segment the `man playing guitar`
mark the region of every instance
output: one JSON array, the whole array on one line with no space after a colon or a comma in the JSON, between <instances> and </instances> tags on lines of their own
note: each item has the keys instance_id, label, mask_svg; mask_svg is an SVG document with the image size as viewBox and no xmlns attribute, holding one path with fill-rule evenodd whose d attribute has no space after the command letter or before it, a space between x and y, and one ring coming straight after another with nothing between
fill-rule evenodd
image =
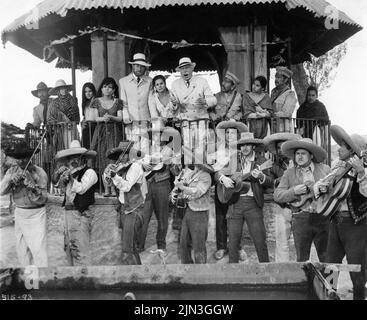
<instances>
[{"instance_id":1,"label":"man playing guitar","mask_svg":"<svg viewBox=\"0 0 367 320\"><path fill-rule=\"evenodd\" d=\"M337 142L340 147L338 151L339 159L333 166L333 172L337 172L348 165L351 170L343 175L352 180L352 186L348 195L340 204L332 215L331 221L329 227L329 234L327 250L327 262L332 263L342 263L345 255L349 264L357 264L362 266L361 272L355 273L350 273L353 284L354 300L365 300L365 283L367 230L367 184L366 165L360 157L362 150L366 150L367 146L366 140L361 136L356 134L349 136L340 126L331 126L331 132L333 139ZM329 185L322 180L315 185L315 195L326 194L331 192Z\"/></svg>"}]
</instances>

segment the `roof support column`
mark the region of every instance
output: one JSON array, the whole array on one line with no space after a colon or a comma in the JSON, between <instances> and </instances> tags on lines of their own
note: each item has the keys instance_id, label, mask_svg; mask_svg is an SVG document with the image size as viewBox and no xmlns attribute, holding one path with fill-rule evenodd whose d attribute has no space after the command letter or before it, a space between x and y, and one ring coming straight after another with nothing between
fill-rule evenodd
<instances>
[{"instance_id":1,"label":"roof support column","mask_svg":"<svg viewBox=\"0 0 367 320\"><path fill-rule=\"evenodd\" d=\"M75 42L71 41L70 51L71 61L72 79L73 93L73 97L76 98L76 75L75 50L74 43Z\"/></svg>"}]
</instances>

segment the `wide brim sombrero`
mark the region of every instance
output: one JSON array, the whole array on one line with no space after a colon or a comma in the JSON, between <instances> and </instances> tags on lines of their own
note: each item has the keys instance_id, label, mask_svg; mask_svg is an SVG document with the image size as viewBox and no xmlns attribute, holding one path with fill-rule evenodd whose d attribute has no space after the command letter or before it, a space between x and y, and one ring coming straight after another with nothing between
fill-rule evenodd
<instances>
[{"instance_id":1,"label":"wide brim sombrero","mask_svg":"<svg viewBox=\"0 0 367 320\"><path fill-rule=\"evenodd\" d=\"M295 154L295 151L299 149L304 149L308 151L312 154L313 154L314 159L313 159L315 163L321 163L326 160L327 156L327 154L325 150L321 147L313 143L311 139L298 139L300 140L288 141L283 144L281 149L283 154L287 157L291 159L293 159Z\"/></svg>"},{"instance_id":2,"label":"wide brim sombrero","mask_svg":"<svg viewBox=\"0 0 367 320\"><path fill-rule=\"evenodd\" d=\"M263 146L263 140L254 138L254 137L253 133L249 132L246 132L241 134L241 138L238 142L238 147L240 147L244 145L249 145L249 144L257 146Z\"/></svg>"},{"instance_id":3,"label":"wide brim sombrero","mask_svg":"<svg viewBox=\"0 0 367 320\"><path fill-rule=\"evenodd\" d=\"M121 141L118 147L114 148L111 149L106 152L106 156L108 159L116 161L122 153L129 153L132 148L134 144L133 142L127 141Z\"/></svg>"},{"instance_id":4,"label":"wide brim sombrero","mask_svg":"<svg viewBox=\"0 0 367 320\"><path fill-rule=\"evenodd\" d=\"M27 143L22 141L8 146L7 148L4 148L4 151L5 155L11 157L15 159L24 159L30 157L34 153L36 154L40 152L40 149L37 149L35 153L35 149L31 148L28 147Z\"/></svg>"},{"instance_id":5,"label":"wide brim sombrero","mask_svg":"<svg viewBox=\"0 0 367 320\"><path fill-rule=\"evenodd\" d=\"M330 129L331 135L337 144L340 146L344 143L348 145L357 155L360 155L362 150L366 147L366 141L362 136L358 135L349 135L344 129L337 125L332 125Z\"/></svg>"},{"instance_id":6,"label":"wide brim sombrero","mask_svg":"<svg viewBox=\"0 0 367 320\"><path fill-rule=\"evenodd\" d=\"M265 138L264 138L263 142L268 151L272 153L272 154L276 154L277 153L277 149L276 147L277 143L281 142L292 141L302 139L300 135L292 133L276 133L278 134L273 134Z\"/></svg>"},{"instance_id":7,"label":"wide brim sombrero","mask_svg":"<svg viewBox=\"0 0 367 320\"><path fill-rule=\"evenodd\" d=\"M47 90L47 92L48 92L53 89L51 87L47 87L46 84L43 88L43 86L36 89L37 90L32 90L31 92L34 97L39 98L38 96L38 92L42 90Z\"/></svg>"},{"instance_id":8,"label":"wide brim sombrero","mask_svg":"<svg viewBox=\"0 0 367 320\"><path fill-rule=\"evenodd\" d=\"M63 80L58 80L55 85L55 87L49 90L49 95L52 96L58 95L59 90L64 89L65 89L69 92L73 90L74 89L73 85L67 85L65 81Z\"/></svg>"},{"instance_id":9,"label":"wide brim sombrero","mask_svg":"<svg viewBox=\"0 0 367 320\"><path fill-rule=\"evenodd\" d=\"M90 158L95 158L97 154L97 152L92 150L89 150L83 147L81 147L79 140L75 140L70 143L70 147L67 149L62 150L58 151L56 155L55 156L55 160L58 161L68 158L68 157L77 155L84 156Z\"/></svg>"},{"instance_id":10,"label":"wide brim sombrero","mask_svg":"<svg viewBox=\"0 0 367 320\"><path fill-rule=\"evenodd\" d=\"M249 128L243 123L235 121L222 121L217 125L216 130L220 130L220 129L224 130L229 129L236 129L241 133L250 131L249 130Z\"/></svg>"}]
</instances>

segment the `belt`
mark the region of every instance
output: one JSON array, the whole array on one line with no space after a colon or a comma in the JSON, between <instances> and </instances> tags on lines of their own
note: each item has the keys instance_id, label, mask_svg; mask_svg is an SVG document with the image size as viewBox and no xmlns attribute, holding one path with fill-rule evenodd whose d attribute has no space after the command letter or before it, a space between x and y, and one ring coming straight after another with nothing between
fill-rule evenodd
<instances>
[{"instance_id":1,"label":"belt","mask_svg":"<svg viewBox=\"0 0 367 320\"><path fill-rule=\"evenodd\" d=\"M26 209L37 209L45 207L45 204L41 205L29 207L25 207L19 206L16 205L17 208Z\"/></svg>"},{"instance_id":2,"label":"belt","mask_svg":"<svg viewBox=\"0 0 367 320\"><path fill-rule=\"evenodd\" d=\"M73 205L65 205L65 210L68 211L74 211L79 210Z\"/></svg>"}]
</instances>

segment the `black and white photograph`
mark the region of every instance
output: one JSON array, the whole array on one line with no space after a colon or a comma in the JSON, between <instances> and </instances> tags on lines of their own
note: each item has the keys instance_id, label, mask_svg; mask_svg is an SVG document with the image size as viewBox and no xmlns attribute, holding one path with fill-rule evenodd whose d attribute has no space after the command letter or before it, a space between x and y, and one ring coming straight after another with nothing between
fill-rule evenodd
<instances>
[{"instance_id":1,"label":"black and white photograph","mask_svg":"<svg viewBox=\"0 0 367 320\"><path fill-rule=\"evenodd\" d=\"M367 79L367 0L2 0L0 4L0 84L1 153L0 196L0 293L2 301L31 300L121 300L131 300L123 316L130 319L216 317L228 317L243 314L244 300L367 300Z\"/></svg>"}]
</instances>

